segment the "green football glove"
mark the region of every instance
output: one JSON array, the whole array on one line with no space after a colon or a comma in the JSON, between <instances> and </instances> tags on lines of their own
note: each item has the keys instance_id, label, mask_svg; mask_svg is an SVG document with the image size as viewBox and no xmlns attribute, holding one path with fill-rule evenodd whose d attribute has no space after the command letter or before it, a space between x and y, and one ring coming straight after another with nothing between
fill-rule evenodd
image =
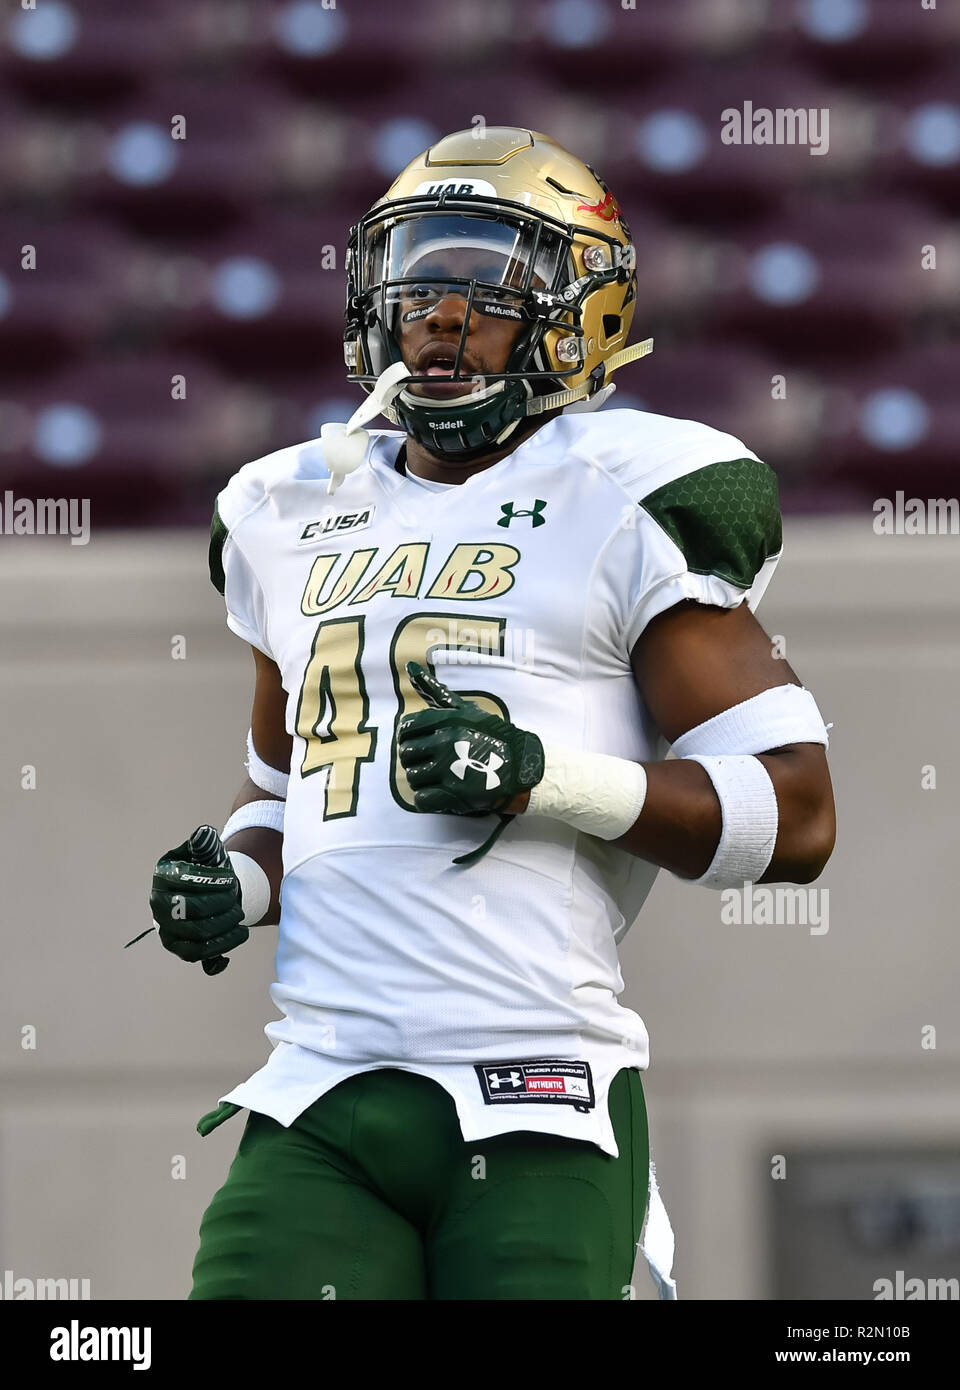
<instances>
[{"instance_id":1,"label":"green football glove","mask_svg":"<svg viewBox=\"0 0 960 1390\"><path fill-rule=\"evenodd\" d=\"M240 898L239 882L217 832L210 826L200 826L184 843L165 853L158 862L153 876L150 906L163 946L186 962L202 961L205 973L216 974L226 968L228 961L224 953L244 943L249 937L249 928L240 924L244 913Z\"/></svg>"},{"instance_id":2,"label":"green football glove","mask_svg":"<svg viewBox=\"0 0 960 1390\"><path fill-rule=\"evenodd\" d=\"M398 753L418 811L473 816L501 812L520 794L535 786L544 776L544 756L541 740L450 690L415 661L405 666L413 687L431 707L402 718L398 732Z\"/></svg>"}]
</instances>

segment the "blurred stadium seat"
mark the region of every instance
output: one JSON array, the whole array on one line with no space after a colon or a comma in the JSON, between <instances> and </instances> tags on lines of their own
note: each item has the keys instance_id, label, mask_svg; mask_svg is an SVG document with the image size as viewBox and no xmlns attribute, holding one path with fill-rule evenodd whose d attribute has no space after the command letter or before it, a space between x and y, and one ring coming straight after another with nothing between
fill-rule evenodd
<instances>
[{"instance_id":1,"label":"blurred stadium seat","mask_svg":"<svg viewBox=\"0 0 960 1390\"><path fill-rule=\"evenodd\" d=\"M6 21L6 41L0 60L0 76L28 96L55 102L59 105L81 101L94 105L108 103L134 88L144 75L177 60L175 15L183 0L139 0L135 5L119 6L111 0L50 0L30 8L17 7Z\"/></svg>"},{"instance_id":2,"label":"blurred stadium seat","mask_svg":"<svg viewBox=\"0 0 960 1390\"><path fill-rule=\"evenodd\" d=\"M783 354L808 361L849 360L851 354L865 357L906 341L912 321L927 306L936 277L922 268L922 247L935 238L941 219L930 219L910 201L861 198L845 201L794 197L739 236L723 257L717 297L709 321L716 335L762 342Z\"/></svg>"},{"instance_id":3,"label":"blurred stadium seat","mask_svg":"<svg viewBox=\"0 0 960 1390\"><path fill-rule=\"evenodd\" d=\"M105 117L101 160L81 196L83 201L119 218L146 235L174 235L184 239L222 228L282 190L289 146L295 143L300 110L285 95L251 78L213 82L200 76L189 79L164 79L147 85ZM319 138L318 130L312 158L313 192L334 177L338 168L336 140ZM332 138L337 124L333 119L329 133Z\"/></svg>"},{"instance_id":4,"label":"blurred stadium seat","mask_svg":"<svg viewBox=\"0 0 960 1390\"><path fill-rule=\"evenodd\" d=\"M434 76L451 69L472 70L477 61L491 55L499 41L513 43L514 8L500 0L489 0L483 7L455 3L437 4L435 0L407 0L401 5L324 5L321 0L273 0L260 8L260 60L267 70L282 77L304 95L354 99L361 89L367 97L390 95L414 72L430 78L422 83L425 96Z\"/></svg>"},{"instance_id":5,"label":"blurred stadium seat","mask_svg":"<svg viewBox=\"0 0 960 1390\"><path fill-rule=\"evenodd\" d=\"M605 175L623 201L652 199L674 216L708 225L739 225L773 208L792 186L803 186L819 177L815 166L823 162L807 145L761 144L751 139L726 143L721 135L734 127L728 112L742 113L748 99L754 112L762 108L821 108L830 104L831 93L801 66L765 64L758 69L749 63L714 64L706 61L686 64L682 70L630 92L629 106L620 93L615 98L621 118L612 125L612 145L603 162L610 172Z\"/></svg>"},{"instance_id":6,"label":"blurred stadium seat","mask_svg":"<svg viewBox=\"0 0 960 1390\"><path fill-rule=\"evenodd\" d=\"M950 342L912 348L909 352L893 354L867 367L857 366L837 374L832 383L834 391L824 442L826 458L831 461L838 480L858 485L870 498L903 490L911 496L957 495L957 441L960 436L960 343Z\"/></svg>"},{"instance_id":7,"label":"blurred stadium seat","mask_svg":"<svg viewBox=\"0 0 960 1390\"><path fill-rule=\"evenodd\" d=\"M855 84L871 84L910 72L932 72L938 67L945 46L960 41L960 20L955 7L942 6L937 10L914 7L899 0L797 0L791 6L771 7L772 21L788 34L791 47L800 59L815 65L824 73Z\"/></svg>"},{"instance_id":8,"label":"blurred stadium seat","mask_svg":"<svg viewBox=\"0 0 960 1390\"><path fill-rule=\"evenodd\" d=\"M847 506L904 468L934 480L949 477L960 272L960 18L954 6L929 10L897 0L683 0L631 8L601 0L417 0L395 7L299 0L46 0L9 15L0 63L0 190L1 468L32 488L66 465L43 452L76 453L91 489L102 488L99 523L160 524L195 519L209 509L207 491L248 458L314 434L324 418L346 418L362 396L342 378L343 254L349 229L414 155L447 130L513 123L549 132L594 166L620 198L638 248L637 334L657 338L655 357L625 372L612 407L635 399L651 410L706 419L738 434L779 469L785 506ZM804 146L723 143L725 111L754 107L827 110L829 153L816 157ZM184 402L169 401L169 378L179 365L195 385ZM37 270L22 269L23 246L37 246ZM174 117L184 117L186 139L171 139ZM773 377L785 379L786 395L771 395Z\"/></svg>"},{"instance_id":9,"label":"blurred stadium seat","mask_svg":"<svg viewBox=\"0 0 960 1390\"><path fill-rule=\"evenodd\" d=\"M252 220L207 243L198 252L203 271L203 296L179 317L169 339L234 368L260 368L275 377L278 372L295 371L306 363L339 365L343 362L342 339L345 305L343 267L346 232L342 218L335 216L274 215Z\"/></svg>"},{"instance_id":10,"label":"blurred stadium seat","mask_svg":"<svg viewBox=\"0 0 960 1390\"><path fill-rule=\"evenodd\" d=\"M900 85L891 95L887 109L884 146L876 168L877 181L928 199L938 207L955 215L960 207L960 63L953 61L923 80Z\"/></svg>"},{"instance_id":11,"label":"blurred stadium seat","mask_svg":"<svg viewBox=\"0 0 960 1390\"><path fill-rule=\"evenodd\" d=\"M16 495L60 495L67 474L75 494L90 498L96 525L195 524L209 518L210 501L220 485L219 480L242 462L274 449L276 419L269 397L257 386L228 383L205 362L182 353L169 357L140 354L133 358L88 361L47 376L42 383L20 388L15 401L0 399L0 417L16 424L0 450L0 487L13 489Z\"/></svg>"},{"instance_id":12,"label":"blurred stadium seat","mask_svg":"<svg viewBox=\"0 0 960 1390\"><path fill-rule=\"evenodd\" d=\"M0 331L4 342L6 370L11 373L29 373L95 351L112 325L121 318L125 272L134 251L115 226L92 219L74 218L70 223L23 214L0 219L0 241L8 250L8 271L4 273L0 295Z\"/></svg>"},{"instance_id":13,"label":"blurred stadium seat","mask_svg":"<svg viewBox=\"0 0 960 1390\"><path fill-rule=\"evenodd\" d=\"M752 0L675 0L669 5L651 5L639 0L632 6L606 4L604 0L537 0L537 4L524 7L524 20L542 49L544 68L566 84L593 90L602 97L621 96L615 85L657 76L699 57L725 58L745 53L762 35L767 17L766 8Z\"/></svg>"}]
</instances>

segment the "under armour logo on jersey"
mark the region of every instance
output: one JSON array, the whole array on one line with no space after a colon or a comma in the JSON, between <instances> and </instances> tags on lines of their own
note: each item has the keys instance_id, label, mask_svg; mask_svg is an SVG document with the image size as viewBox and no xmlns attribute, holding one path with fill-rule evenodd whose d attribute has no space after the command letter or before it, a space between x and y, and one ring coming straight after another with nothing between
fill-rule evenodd
<instances>
[{"instance_id":1,"label":"under armour logo on jersey","mask_svg":"<svg viewBox=\"0 0 960 1390\"><path fill-rule=\"evenodd\" d=\"M487 1080L491 1089L496 1090L505 1085L515 1088L519 1088L522 1084L521 1072L517 1071L509 1071L505 1077L496 1071L487 1072Z\"/></svg>"},{"instance_id":2,"label":"under armour logo on jersey","mask_svg":"<svg viewBox=\"0 0 960 1390\"><path fill-rule=\"evenodd\" d=\"M496 525L508 528L512 520L522 517L531 517L533 527L545 524L545 519L542 514L546 506L546 500L536 499L531 509L516 509L512 501L501 506L502 516L498 520Z\"/></svg>"},{"instance_id":3,"label":"under armour logo on jersey","mask_svg":"<svg viewBox=\"0 0 960 1390\"><path fill-rule=\"evenodd\" d=\"M467 769L484 773L486 778L486 790L490 790L500 785L500 780L495 771L505 762L503 758L494 753L490 754L486 763L470 757L470 744L468 740L460 740L453 745L458 758L450 765L450 771L462 781L465 777Z\"/></svg>"}]
</instances>

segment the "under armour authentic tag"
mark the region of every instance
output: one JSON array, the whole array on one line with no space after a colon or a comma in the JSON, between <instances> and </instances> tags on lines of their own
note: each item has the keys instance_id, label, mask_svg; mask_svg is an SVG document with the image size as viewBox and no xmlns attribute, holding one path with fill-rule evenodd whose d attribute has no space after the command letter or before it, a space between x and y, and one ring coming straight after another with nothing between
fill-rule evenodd
<instances>
[{"instance_id":1,"label":"under armour authentic tag","mask_svg":"<svg viewBox=\"0 0 960 1390\"><path fill-rule=\"evenodd\" d=\"M571 1104L580 1112L593 1109L595 1098L590 1066L587 1062L558 1059L538 1059L532 1061L474 1064L486 1104L528 1102Z\"/></svg>"}]
</instances>

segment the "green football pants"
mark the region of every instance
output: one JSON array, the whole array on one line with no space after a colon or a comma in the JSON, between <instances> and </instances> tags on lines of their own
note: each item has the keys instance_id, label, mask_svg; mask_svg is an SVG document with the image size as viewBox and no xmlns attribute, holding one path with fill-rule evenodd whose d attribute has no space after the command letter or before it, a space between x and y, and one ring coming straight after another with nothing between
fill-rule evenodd
<instances>
[{"instance_id":1,"label":"green football pants","mask_svg":"<svg viewBox=\"0 0 960 1390\"><path fill-rule=\"evenodd\" d=\"M621 1069L610 1086L609 1106L620 1155L616 1160L591 1143L524 1130L464 1143L452 1097L433 1080L397 1069L380 1069L351 1077L329 1090L288 1127L251 1111L229 1174L203 1216L190 1300L322 1300L326 1299L573 1300L627 1299L648 1193L648 1130L640 1073Z\"/></svg>"}]
</instances>

